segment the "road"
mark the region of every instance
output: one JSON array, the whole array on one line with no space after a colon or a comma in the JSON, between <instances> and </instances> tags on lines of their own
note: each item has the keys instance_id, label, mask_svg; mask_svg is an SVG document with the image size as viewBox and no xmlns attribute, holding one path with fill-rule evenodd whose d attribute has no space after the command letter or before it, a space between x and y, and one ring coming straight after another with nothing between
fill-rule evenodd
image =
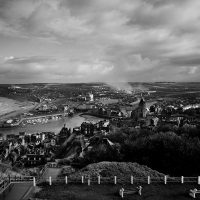
<instances>
[{"instance_id":1,"label":"road","mask_svg":"<svg viewBox=\"0 0 200 200\"><path fill-rule=\"evenodd\" d=\"M45 180L49 180L50 175L51 176L53 181L55 179L56 179L60 173L61 172L61 168L47 168L47 169L43 175L43 179Z\"/></svg>"},{"instance_id":2,"label":"road","mask_svg":"<svg viewBox=\"0 0 200 200\"><path fill-rule=\"evenodd\" d=\"M4 200L17 200L28 199L28 196L30 192L33 185L33 183L26 182L24 183L14 183L14 184L10 192L5 196Z\"/></svg>"}]
</instances>

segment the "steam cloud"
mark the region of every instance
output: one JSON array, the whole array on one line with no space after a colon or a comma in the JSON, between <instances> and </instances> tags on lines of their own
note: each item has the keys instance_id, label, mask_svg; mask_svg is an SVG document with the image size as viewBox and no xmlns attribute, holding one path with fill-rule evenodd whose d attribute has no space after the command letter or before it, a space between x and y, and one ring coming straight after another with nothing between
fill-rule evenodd
<instances>
[{"instance_id":1,"label":"steam cloud","mask_svg":"<svg viewBox=\"0 0 200 200\"><path fill-rule=\"evenodd\" d=\"M110 87L115 90L122 91L123 91L128 94L132 94L136 92L137 91L144 91L148 90L148 88L140 84L138 85L132 86L130 83L126 82L106 82L106 84Z\"/></svg>"}]
</instances>

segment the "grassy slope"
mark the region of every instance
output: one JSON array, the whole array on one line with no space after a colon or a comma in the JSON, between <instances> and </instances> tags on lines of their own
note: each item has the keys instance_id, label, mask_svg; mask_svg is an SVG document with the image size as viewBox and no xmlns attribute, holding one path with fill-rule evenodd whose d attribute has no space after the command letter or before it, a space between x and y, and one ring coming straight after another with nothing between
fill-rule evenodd
<instances>
[{"instance_id":1,"label":"grassy slope","mask_svg":"<svg viewBox=\"0 0 200 200\"><path fill-rule=\"evenodd\" d=\"M130 179L130 175L132 175L135 177L143 177L145 178L150 175L152 177L164 177L164 174L158 172L149 168L149 167L142 165L137 164L139 163L123 162L114 162L102 161L104 162L94 163L90 164L85 167L77 172L74 172L76 173L70 175L69 178L76 179L80 179L81 176L85 176L86 177L90 176L91 177L95 177L95 178L99 175L102 177L112 177L116 176L120 179Z\"/></svg>"},{"instance_id":2,"label":"grassy slope","mask_svg":"<svg viewBox=\"0 0 200 200\"><path fill-rule=\"evenodd\" d=\"M118 185L108 185L104 184L100 185L91 185L91 186L76 184L62 185L45 186L39 193L36 194L37 199L38 198L46 199L67 200L114 200L121 199L118 194L119 188L122 186ZM147 200L187 200L192 199L188 194L189 189L200 188L197 184L170 184L166 185L162 184L154 184L150 185L143 185L142 197L137 194L131 195L127 197L126 195L124 199ZM128 185L123 187L126 189L136 188L136 185L130 186L132 185Z\"/></svg>"}]
</instances>

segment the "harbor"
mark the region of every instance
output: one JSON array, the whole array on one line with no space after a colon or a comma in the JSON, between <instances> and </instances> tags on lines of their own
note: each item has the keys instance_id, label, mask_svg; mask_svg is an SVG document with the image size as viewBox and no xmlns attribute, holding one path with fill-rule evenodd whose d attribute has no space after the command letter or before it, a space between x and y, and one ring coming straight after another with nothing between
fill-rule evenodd
<instances>
[{"instance_id":1,"label":"harbor","mask_svg":"<svg viewBox=\"0 0 200 200\"><path fill-rule=\"evenodd\" d=\"M6 128L0 128L0 133L4 136L6 136L8 134L17 134L20 132L34 133L38 132L39 133L45 131L51 131L57 133L58 133L65 123L67 128L74 128L81 125L83 122L87 121L96 122L100 120L101 118L90 116L85 115L81 116L81 114L75 114L74 116L70 117L61 117L52 119L44 122L39 123L38 122L36 126L34 123L27 123L26 125L22 126L18 126Z\"/></svg>"}]
</instances>

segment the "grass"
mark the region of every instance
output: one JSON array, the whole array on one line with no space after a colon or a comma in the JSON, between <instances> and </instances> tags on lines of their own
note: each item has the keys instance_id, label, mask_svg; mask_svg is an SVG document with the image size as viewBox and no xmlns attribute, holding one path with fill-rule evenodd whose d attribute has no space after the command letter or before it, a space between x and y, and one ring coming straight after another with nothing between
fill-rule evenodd
<instances>
[{"instance_id":1,"label":"grass","mask_svg":"<svg viewBox=\"0 0 200 200\"><path fill-rule=\"evenodd\" d=\"M101 185L93 184L89 186L85 185L77 184L69 184L67 185L63 184L48 186L43 186L41 191L37 193L36 192L35 197L43 199L54 200L111 200L116 200L121 199L119 196L119 190L122 186L120 185L103 184ZM137 194L126 196L122 199L130 200L132 199L139 200L188 200L193 198L189 196L189 190L195 188L200 189L200 187L196 184L171 184L166 185L162 184L143 185L142 196L140 196ZM123 187L126 189L134 188L138 185L128 185ZM197 199L200 199L200 194L199 197L197 195Z\"/></svg>"}]
</instances>

